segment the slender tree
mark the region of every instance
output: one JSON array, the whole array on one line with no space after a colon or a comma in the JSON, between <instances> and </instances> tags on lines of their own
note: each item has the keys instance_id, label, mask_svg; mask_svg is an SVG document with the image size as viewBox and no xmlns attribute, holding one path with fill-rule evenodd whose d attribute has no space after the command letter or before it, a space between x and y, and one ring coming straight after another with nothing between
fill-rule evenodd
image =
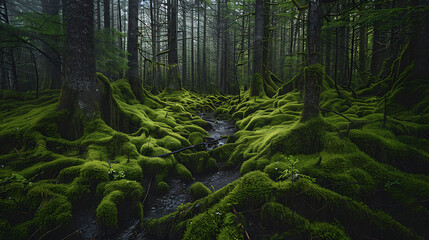
<instances>
[{"instance_id":1,"label":"slender tree","mask_svg":"<svg viewBox=\"0 0 429 240\"><path fill-rule=\"evenodd\" d=\"M177 37L177 16L178 0L168 0L168 18L169 22L168 29L168 48L169 46L168 53L168 63L167 86L167 90L170 91L180 90L182 87L178 69L178 60Z\"/></svg>"},{"instance_id":2,"label":"slender tree","mask_svg":"<svg viewBox=\"0 0 429 240\"><path fill-rule=\"evenodd\" d=\"M50 46L44 42L43 46L43 50L45 54L44 57L44 63L43 61L45 75L45 79L49 84L49 89L60 89L62 84L61 65L60 61L59 61L58 57L53 49L53 46ZM45 17L51 18L58 15L59 7L59 0L42 0L42 12L47 15Z\"/></svg>"},{"instance_id":3,"label":"slender tree","mask_svg":"<svg viewBox=\"0 0 429 240\"><path fill-rule=\"evenodd\" d=\"M185 0L181 0L182 10L182 79L183 85L187 86L186 85L187 80L188 82L187 75L187 38L187 34L186 27L187 29L186 20L186 2Z\"/></svg>"},{"instance_id":4,"label":"slender tree","mask_svg":"<svg viewBox=\"0 0 429 240\"><path fill-rule=\"evenodd\" d=\"M110 0L103 0L104 14L104 27L105 29L109 29L110 27Z\"/></svg>"}]
</instances>

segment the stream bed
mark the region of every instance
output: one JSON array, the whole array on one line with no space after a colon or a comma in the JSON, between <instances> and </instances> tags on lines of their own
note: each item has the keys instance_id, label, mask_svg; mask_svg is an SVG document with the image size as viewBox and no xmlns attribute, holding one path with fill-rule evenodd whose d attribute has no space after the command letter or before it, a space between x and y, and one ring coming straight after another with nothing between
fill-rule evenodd
<instances>
[{"instance_id":1,"label":"stream bed","mask_svg":"<svg viewBox=\"0 0 429 240\"><path fill-rule=\"evenodd\" d=\"M96 223L94 211L82 210L76 213L79 217L74 223L80 227L79 231L80 239L113 239L126 240L130 239L137 240L148 240L150 239L140 226L140 220L136 219L132 219L128 220L126 225L122 227L119 233L110 234L103 231ZM170 189L169 193L161 196L149 193L148 197L144 205L144 219L147 220L151 218L158 218L173 212L182 204L193 201L189 191L190 187L193 183L186 183L178 179L174 179L168 182ZM234 134L236 130L232 121L224 120L218 120L214 113L201 113L197 115L211 124L213 128L207 131L209 135L206 141L217 139L222 139L206 147L207 150L210 150L226 143L226 137ZM234 181L240 177L240 172L239 167L232 169L223 169L221 163L218 163L219 171L205 176L196 176L195 181L201 182L211 190L214 191L218 190L230 183Z\"/></svg>"},{"instance_id":2,"label":"stream bed","mask_svg":"<svg viewBox=\"0 0 429 240\"><path fill-rule=\"evenodd\" d=\"M194 183L186 183L180 180L176 179L169 182L170 190L168 194L158 198L155 197L149 198L145 204L145 213L144 215L145 219L152 218L158 218L168 214L174 212L178 206L184 203L192 202L192 198L189 192L189 188ZM234 122L226 120L216 120L214 113L200 113L198 116L202 117L203 119L211 124L213 128L208 130L209 138L212 139L221 139L215 144L205 147L209 150L225 144L226 140L226 136L232 136L235 132ZM222 165L218 162L220 170L207 176L196 176L195 181L201 182L211 190L215 191L225 186L229 183L239 178L240 174L239 169L227 170L222 169Z\"/></svg>"}]
</instances>

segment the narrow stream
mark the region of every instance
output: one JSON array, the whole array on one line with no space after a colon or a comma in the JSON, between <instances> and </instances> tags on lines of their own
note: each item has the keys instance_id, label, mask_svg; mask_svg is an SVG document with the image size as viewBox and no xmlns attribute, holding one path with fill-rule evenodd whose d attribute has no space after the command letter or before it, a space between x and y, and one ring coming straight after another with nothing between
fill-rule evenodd
<instances>
[{"instance_id":1,"label":"narrow stream","mask_svg":"<svg viewBox=\"0 0 429 240\"><path fill-rule=\"evenodd\" d=\"M178 206L188 202L192 202L192 198L188 190L193 183L185 183L180 180L174 179L169 182L170 190L168 194L161 196L150 193L144 205L144 219L157 218L164 216L175 211ZM126 240L131 239L146 240L150 239L145 232L140 229L140 220L130 220L126 226L120 233L110 234L103 232L96 223L94 214L90 214L86 211L82 210L75 214L82 214L79 222L81 239L115 239ZM221 138L233 135L236 131L233 122L225 120L217 120L214 113L202 113L197 114L214 127L208 131L209 138L205 140L221 139L215 144L210 146L206 146L208 150L218 147L226 143L226 138ZM202 182L206 186L213 191L218 190L240 177L239 168L231 170L222 169L222 165L219 165L219 171L208 176L204 176L196 177L196 181Z\"/></svg>"},{"instance_id":2,"label":"narrow stream","mask_svg":"<svg viewBox=\"0 0 429 240\"><path fill-rule=\"evenodd\" d=\"M169 182L170 188L170 192L167 194L159 198L149 198L145 204L146 211L144 215L145 219L152 218L158 218L168 214L174 212L178 206L184 203L191 202L192 198L189 192L189 188L194 183L187 183L176 179ZM230 136L235 133L235 128L233 122L225 120L216 120L214 113L202 113L198 115L211 124L214 127L208 131L210 139L221 139L216 144L206 147L209 150L225 144L227 138L221 138L225 136ZM223 170L220 166L220 171L208 176L196 177L196 181L202 182L205 185L210 189L215 191L225 186L229 183L239 178L239 170Z\"/></svg>"}]
</instances>

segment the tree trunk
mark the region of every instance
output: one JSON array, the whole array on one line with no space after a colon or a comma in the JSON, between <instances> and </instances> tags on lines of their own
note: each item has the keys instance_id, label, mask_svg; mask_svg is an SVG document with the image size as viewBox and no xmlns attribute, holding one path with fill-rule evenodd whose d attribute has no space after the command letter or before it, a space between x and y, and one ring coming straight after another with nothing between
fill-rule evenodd
<instances>
[{"instance_id":1,"label":"tree trunk","mask_svg":"<svg viewBox=\"0 0 429 240\"><path fill-rule=\"evenodd\" d=\"M375 23L374 21L373 34L372 48L371 67L371 73L374 75L378 75L381 69L382 62L384 57L384 39L382 31L380 29L380 25L381 23L376 21ZM375 10L380 10L382 9L381 4L383 3L376 2L375 5Z\"/></svg>"},{"instance_id":2,"label":"tree trunk","mask_svg":"<svg viewBox=\"0 0 429 240\"><path fill-rule=\"evenodd\" d=\"M262 50L262 66L263 70L262 72L262 76L265 82L267 82L269 77L270 65L269 61L270 57L270 44L272 32L270 28L271 28L271 16L270 9L271 9L270 5L271 1L269 0L264 0L263 3L263 29Z\"/></svg>"},{"instance_id":3,"label":"tree trunk","mask_svg":"<svg viewBox=\"0 0 429 240\"><path fill-rule=\"evenodd\" d=\"M187 43L186 36L187 38L186 27L187 27L186 22L186 4L185 0L181 0L182 8L182 53L182 82L185 87L188 80L187 79Z\"/></svg>"},{"instance_id":4,"label":"tree trunk","mask_svg":"<svg viewBox=\"0 0 429 240\"><path fill-rule=\"evenodd\" d=\"M100 30L101 28L101 10L100 1L102 0L97 0L97 30Z\"/></svg>"},{"instance_id":5,"label":"tree trunk","mask_svg":"<svg viewBox=\"0 0 429 240\"><path fill-rule=\"evenodd\" d=\"M157 79L158 71L158 64L154 62L158 61L157 60L157 25L154 12L156 8L155 1L157 0L150 0L150 9L151 29L151 35L152 47L151 45L152 51L152 62L151 66L152 74L152 85L154 89L154 90L158 91L158 83Z\"/></svg>"},{"instance_id":6,"label":"tree trunk","mask_svg":"<svg viewBox=\"0 0 429 240\"><path fill-rule=\"evenodd\" d=\"M59 100L58 109L68 111L72 117L69 121L71 124L66 126L62 135L67 138L79 138L83 133L83 123L97 117L100 109L99 102L100 91L97 86L95 61L94 42L94 14L93 1L77 0L66 0L64 4L64 13L67 30L66 57L67 55L66 68L66 77Z\"/></svg>"},{"instance_id":7,"label":"tree trunk","mask_svg":"<svg viewBox=\"0 0 429 240\"><path fill-rule=\"evenodd\" d=\"M191 89L194 90L195 90L195 71L194 54L194 6L192 6L191 11Z\"/></svg>"},{"instance_id":8,"label":"tree trunk","mask_svg":"<svg viewBox=\"0 0 429 240\"><path fill-rule=\"evenodd\" d=\"M8 81L9 89L17 91L19 89L18 85L17 72L15 59L14 54L14 50L15 49L11 48L8 50L8 54L10 59L11 70L12 78ZM6 24L10 25L7 6L6 1L3 1L4 16Z\"/></svg>"},{"instance_id":9,"label":"tree trunk","mask_svg":"<svg viewBox=\"0 0 429 240\"><path fill-rule=\"evenodd\" d=\"M177 16L178 0L169 0L168 9L169 15L168 38L168 44L169 48L168 57L168 62L167 87L167 91L173 91L180 90L182 86L181 87L181 82L178 69L178 61L177 38Z\"/></svg>"},{"instance_id":10,"label":"tree trunk","mask_svg":"<svg viewBox=\"0 0 429 240\"><path fill-rule=\"evenodd\" d=\"M128 40L127 44L128 48L128 68L126 76L129 82L130 82L131 88L133 92L137 99L142 103L144 99L143 94L143 89L139 78L138 57L138 20L139 0L129 0L128 31Z\"/></svg>"},{"instance_id":11,"label":"tree trunk","mask_svg":"<svg viewBox=\"0 0 429 240\"><path fill-rule=\"evenodd\" d=\"M354 56L355 48L355 29L354 24L353 26L354 18L353 16L352 21L352 25L353 25L352 30L351 42L350 55L350 64L349 71L348 84L348 88L351 88L351 86L353 75Z\"/></svg>"},{"instance_id":12,"label":"tree trunk","mask_svg":"<svg viewBox=\"0 0 429 240\"><path fill-rule=\"evenodd\" d=\"M367 69L366 68L366 56L367 42L366 31L366 27L363 23L360 27L359 32L359 71L360 73L364 73Z\"/></svg>"},{"instance_id":13,"label":"tree trunk","mask_svg":"<svg viewBox=\"0 0 429 240\"><path fill-rule=\"evenodd\" d=\"M220 40L221 34L221 20L220 22L221 16L221 0L217 0L217 22L216 27L217 25L216 46L216 83L219 87L220 85L220 70L221 60L220 56L221 48L221 38Z\"/></svg>"},{"instance_id":14,"label":"tree trunk","mask_svg":"<svg viewBox=\"0 0 429 240\"><path fill-rule=\"evenodd\" d=\"M110 27L110 0L103 0L104 6L104 27L105 29L109 29Z\"/></svg>"},{"instance_id":15,"label":"tree trunk","mask_svg":"<svg viewBox=\"0 0 429 240\"><path fill-rule=\"evenodd\" d=\"M196 69L196 85L198 90L201 90L201 69L200 50L200 9L200 4L201 4L199 0L197 0L197 9L196 7L197 15L197 20L196 18L197 24L197 39L196 56L196 60L197 64Z\"/></svg>"},{"instance_id":16,"label":"tree trunk","mask_svg":"<svg viewBox=\"0 0 429 240\"><path fill-rule=\"evenodd\" d=\"M323 76L323 71L321 65L321 57L320 53L321 49L321 29L322 25L321 18L321 0L311 0L309 4L308 24L307 29L308 33L307 46L308 56L307 60L309 66L304 69L304 94L305 94L303 110L301 117L301 123L316 116L319 114L319 105L320 87Z\"/></svg>"},{"instance_id":17,"label":"tree trunk","mask_svg":"<svg viewBox=\"0 0 429 240\"><path fill-rule=\"evenodd\" d=\"M429 79L429 67L428 69L429 63L429 18L425 17L427 18L422 26L419 30L416 46L417 51L416 52L413 73L413 77L417 79Z\"/></svg>"},{"instance_id":18,"label":"tree trunk","mask_svg":"<svg viewBox=\"0 0 429 240\"><path fill-rule=\"evenodd\" d=\"M206 52L207 28L207 3L208 2L204 1L204 19L203 38L203 47L202 66L202 86L201 90L204 91L207 89L207 65Z\"/></svg>"},{"instance_id":19,"label":"tree trunk","mask_svg":"<svg viewBox=\"0 0 429 240\"><path fill-rule=\"evenodd\" d=\"M264 88L263 71L263 37L264 19L263 4L263 0L256 0L255 5L255 25L254 44L254 48L253 69L254 69L252 82L251 87L251 96L258 96L262 97L265 96Z\"/></svg>"}]
</instances>

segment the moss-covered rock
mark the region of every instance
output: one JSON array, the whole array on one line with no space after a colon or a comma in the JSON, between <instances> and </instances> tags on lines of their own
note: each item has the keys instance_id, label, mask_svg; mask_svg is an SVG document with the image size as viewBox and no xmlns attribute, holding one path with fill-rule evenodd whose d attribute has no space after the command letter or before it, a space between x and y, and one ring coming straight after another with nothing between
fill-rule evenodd
<instances>
[{"instance_id":1,"label":"moss-covered rock","mask_svg":"<svg viewBox=\"0 0 429 240\"><path fill-rule=\"evenodd\" d=\"M197 183L192 184L190 188L190 192L194 200L195 199L199 199L208 195L211 193L210 189L208 189L205 185L200 182L195 182Z\"/></svg>"}]
</instances>

